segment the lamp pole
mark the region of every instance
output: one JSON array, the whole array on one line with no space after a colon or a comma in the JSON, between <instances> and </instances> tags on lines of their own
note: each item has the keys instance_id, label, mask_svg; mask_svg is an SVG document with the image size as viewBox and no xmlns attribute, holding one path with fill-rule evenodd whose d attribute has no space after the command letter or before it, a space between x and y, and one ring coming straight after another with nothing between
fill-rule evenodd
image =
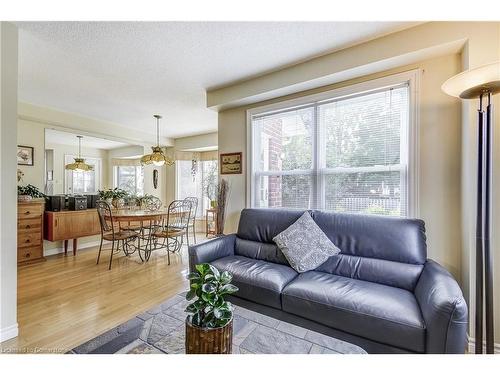
<instances>
[{"instance_id":1,"label":"lamp pole","mask_svg":"<svg viewBox=\"0 0 500 375\"><path fill-rule=\"evenodd\" d=\"M493 111L492 95L500 92L500 62L497 62L463 72L451 78L444 83L442 88L445 93L463 99L474 99L479 98L477 138L477 186L476 237L476 269L475 292L476 301L475 306L475 354L483 354L483 332L486 332L486 354L494 354L494 312L493 289L493 253L491 247L491 199L492 153ZM484 111L483 102L487 103Z\"/></svg>"}]
</instances>

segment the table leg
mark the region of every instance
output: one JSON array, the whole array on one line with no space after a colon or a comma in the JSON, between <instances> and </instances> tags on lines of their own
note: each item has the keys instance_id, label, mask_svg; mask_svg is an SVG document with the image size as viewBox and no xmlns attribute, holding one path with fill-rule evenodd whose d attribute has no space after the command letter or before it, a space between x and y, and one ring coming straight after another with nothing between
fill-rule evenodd
<instances>
[{"instance_id":1,"label":"table leg","mask_svg":"<svg viewBox=\"0 0 500 375\"><path fill-rule=\"evenodd\" d=\"M77 243L78 239L76 238L74 238L73 241L73 255L76 256L77 248Z\"/></svg>"},{"instance_id":2,"label":"table leg","mask_svg":"<svg viewBox=\"0 0 500 375\"><path fill-rule=\"evenodd\" d=\"M64 251L65 255L67 255L68 245L68 240L64 240Z\"/></svg>"}]
</instances>

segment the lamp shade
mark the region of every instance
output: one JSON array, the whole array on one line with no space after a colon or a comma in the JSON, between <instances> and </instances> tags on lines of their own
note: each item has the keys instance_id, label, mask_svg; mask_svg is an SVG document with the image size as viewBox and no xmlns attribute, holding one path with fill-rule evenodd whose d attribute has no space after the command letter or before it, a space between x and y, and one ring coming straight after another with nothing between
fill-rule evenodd
<instances>
[{"instance_id":1,"label":"lamp shade","mask_svg":"<svg viewBox=\"0 0 500 375\"><path fill-rule=\"evenodd\" d=\"M161 147L155 146L157 147L152 147L153 153L151 154L144 155L141 159L141 164L144 165L148 165L152 164L155 166L162 166L166 163L169 167L170 166L174 164L174 161L163 153Z\"/></svg>"},{"instance_id":2,"label":"lamp shade","mask_svg":"<svg viewBox=\"0 0 500 375\"><path fill-rule=\"evenodd\" d=\"M159 144L159 132L160 130L159 125L159 121L162 117L159 115L152 115L156 119L157 133L156 132L157 140L157 145L152 147L152 153L144 155L141 159L141 165L153 165L159 167L165 165L170 166L174 164L174 160L166 156L163 152Z\"/></svg>"},{"instance_id":3,"label":"lamp shade","mask_svg":"<svg viewBox=\"0 0 500 375\"><path fill-rule=\"evenodd\" d=\"M68 164L65 167L66 170L79 171L85 172L93 170L93 166L85 163L83 158L74 158L74 163Z\"/></svg>"},{"instance_id":4,"label":"lamp shade","mask_svg":"<svg viewBox=\"0 0 500 375\"><path fill-rule=\"evenodd\" d=\"M500 62L496 62L476 68L467 70L448 79L442 86L442 90L448 95L465 99L470 99L479 97L481 94L488 93L494 94L500 92Z\"/></svg>"}]
</instances>

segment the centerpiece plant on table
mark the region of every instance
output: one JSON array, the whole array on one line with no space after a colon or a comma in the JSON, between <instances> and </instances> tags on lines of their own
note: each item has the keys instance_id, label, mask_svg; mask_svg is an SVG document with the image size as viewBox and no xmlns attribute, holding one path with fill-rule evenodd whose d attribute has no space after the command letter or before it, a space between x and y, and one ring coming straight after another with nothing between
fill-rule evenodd
<instances>
[{"instance_id":1,"label":"centerpiece plant on table","mask_svg":"<svg viewBox=\"0 0 500 375\"><path fill-rule=\"evenodd\" d=\"M192 302L184 309L188 314L186 321L186 354L230 354L232 349L233 313L233 306L225 297L238 291L237 287L231 283L233 277L228 271L221 272L215 267L207 263L195 265L195 272L191 272L188 276L190 283L190 289L186 295L186 299Z\"/></svg>"},{"instance_id":2,"label":"centerpiece plant on table","mask_svg":"<svg viewBox=\"0 0 500 375\"><path fill-rule=\"evenodd\" d=\"M109 203L111 203L115 208L120 209L118 208L123 208L125 204L125 199L128 195L127 191L124 190L117 187L118 188L104 190L100 190L98 191L100 199L105 200Z\"/></svg>"}]
</instances>

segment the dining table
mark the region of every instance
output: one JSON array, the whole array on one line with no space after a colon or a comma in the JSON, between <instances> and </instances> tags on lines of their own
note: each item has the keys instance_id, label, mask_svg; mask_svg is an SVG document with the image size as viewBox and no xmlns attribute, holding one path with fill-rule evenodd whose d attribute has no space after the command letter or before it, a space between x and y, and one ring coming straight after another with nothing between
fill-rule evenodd
<instances>
[{"instance_id":1,"label":"dining table","mask_svg":"<svg viewBox=\"0 0 500 375\"><path fill-rule=\"evenodd\" d=\"M127 247L129 250L125 251L126 255L130 255L137 251L142 262L148 261L153 250L166 249L173 252L180 250L182 243L182 239L174 238L161 241L153 235L155 231L163 225L163 219L168 216L173 217L177 217L181 215L189 215L189 211L179 211L171 212L166 208L163 207L157 210L127 208L117 209L112 209L111 213L111 217L105 216L106 221L111 219L121 228L125 223L129 226L132 224L138 224L137 235L137 245L130 242Z\"/></svg>"}]
</instances>

